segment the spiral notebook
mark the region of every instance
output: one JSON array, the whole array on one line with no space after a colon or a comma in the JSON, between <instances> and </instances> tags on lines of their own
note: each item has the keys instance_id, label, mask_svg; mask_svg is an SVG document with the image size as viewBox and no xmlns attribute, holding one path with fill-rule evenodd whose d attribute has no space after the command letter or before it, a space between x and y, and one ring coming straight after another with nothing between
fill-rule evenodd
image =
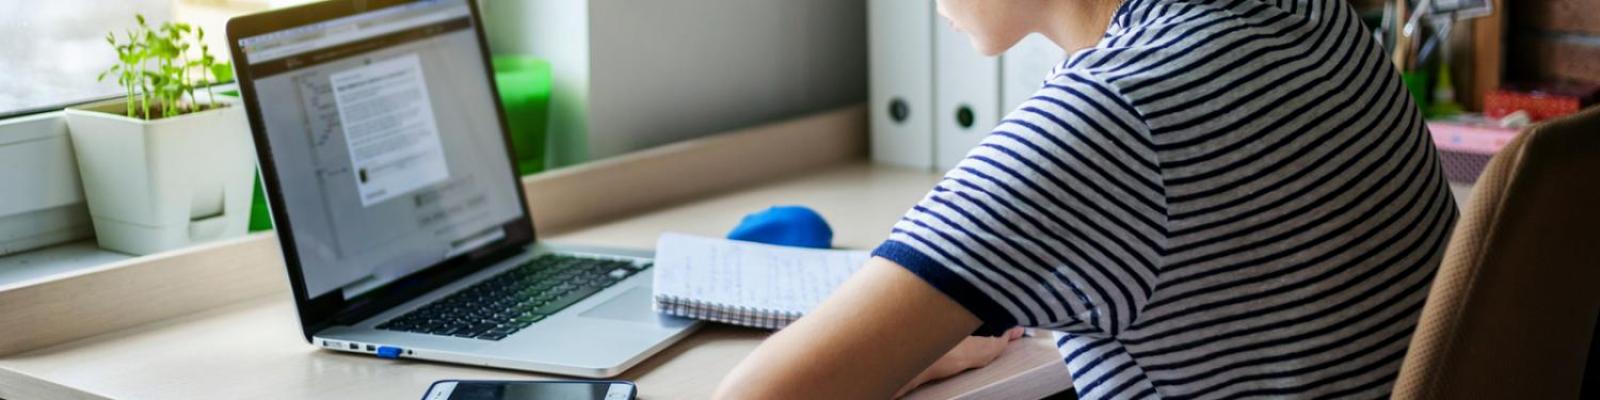
<instances>
[{"instance_id":1,"label":"spiral notebook","mask_svg":"<svg viewBox=\"0 0 1600 400\"><path fill-rule=\"evenodd\" d=\"M806 249L668 233L658 239L654 272L654 308L659 313L728 324L769 329L782 329L818 304L863 264L869 257L869 253L861 251Z\"/></svg>"}]
</instances>

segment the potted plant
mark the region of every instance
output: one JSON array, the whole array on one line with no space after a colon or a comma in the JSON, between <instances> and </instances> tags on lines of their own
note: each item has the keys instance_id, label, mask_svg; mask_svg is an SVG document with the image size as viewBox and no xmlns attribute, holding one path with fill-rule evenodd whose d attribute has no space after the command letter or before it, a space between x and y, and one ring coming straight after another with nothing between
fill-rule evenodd
<instances>
[{"instance_id":1,"label":"potted plant","mask_svg":"<svg viewBox=\"0 0 1600 400\"><path fill-rule=\"evenodd\" d=\"M102 80L113 78L126 90L122 99L66 109L66 116L92 223L100 247L141 256L195 243L244 235L248 224L255 167L254 148L245 111L232 101L220 101L209 88L212 84L233 79L231 65L217 60L203 43L193 50L204 38L204 30L180 23L164 23L157 27L148 26L143 16L137 16L138 25L120 40L111 33L105 39L116 52L118 62L100 76Z\"/></svg>"}]
</instances>

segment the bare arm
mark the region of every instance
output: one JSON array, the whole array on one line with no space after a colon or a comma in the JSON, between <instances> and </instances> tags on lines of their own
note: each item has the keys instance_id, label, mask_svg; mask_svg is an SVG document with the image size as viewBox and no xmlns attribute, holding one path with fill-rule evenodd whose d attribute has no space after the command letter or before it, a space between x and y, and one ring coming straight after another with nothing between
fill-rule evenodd
<instances>
[{"instance_id":1,"label":"bare arm","mask_svg":"<svg viewBox=\"0 0 1600 400\"><path fill-rule=\"evenodd\" d=\"M980 320L964 308L907 270L886 259L873 258L834 294L806 316L768 339L746 358L723 380L715 397L725 399L822 398L838 399L888 398L963 340L980 325Z\"/></svg>"}]
</instances>

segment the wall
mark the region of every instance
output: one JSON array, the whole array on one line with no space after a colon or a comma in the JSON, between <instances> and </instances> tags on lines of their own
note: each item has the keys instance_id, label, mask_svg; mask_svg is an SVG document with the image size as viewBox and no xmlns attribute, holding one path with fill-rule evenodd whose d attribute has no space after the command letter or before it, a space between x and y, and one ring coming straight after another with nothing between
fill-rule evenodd
<instances>
[{"instance_id":1,"label":"wall","mask_svg":"<svg viewBox=\"0 0 1600 400\"><path fill-rule=\"evenodd\" d=\"M481 0L494 52L532 54L551 59L556 77L551 132L552 137L584 131L589 159L605 158L712 133L769 122L864 101L866 97L866 6L862 0L586 0ZM574 119L585 112L588 118Z\"/></svg>"},{"instance_id":2,"label":"wall","mask_svg":"<svg viewBox=\"0 0 1600 400\"><path fill-rule=\"evenodd\" d=\"M866 100L866 4L859 0L675 0L669 1L591 0L591 25L592 62L590 140L591 155L605 157L712 133L856 103Z\"/></svg>"},{"instance_id":3,"label":"wall","mask_svg":"<svg viewBox=\"0 0 1600 400\"><path fill-rule=\"evenodd\" d=\"M1519 0L1506 2L1509 14L1506 71L1509 82L1533 80L1555 81L1566 80L1600 83L1600 0Z\"/></svg>"},{"instance_id":4,"label":"wall","mask_svg":"<svg viewBox=\"0 0 1600 400\"><path fill-rule=\"evenodd\" d=\"M576 0L479 0L480 8L492 53L536 55L551 61L554 78L546 147L548 152L547 163L552 167L576 164L587 159L586 139L590 66L588 38L588 2Z\"/></svg>"},{"instance_id":5,"label":"wall","mask_svg":"<svg viewBox=\"0 0 1600 400\"><path fill-rule=\"evenodd\" d=\"M93 237L92 227L81 187L76 160L64 119L58 112L0 120L0 256L32 250L37 248ZM17 271L0 271L0 286L5 286L8 274Z\"/></svg>"}]
</instances>

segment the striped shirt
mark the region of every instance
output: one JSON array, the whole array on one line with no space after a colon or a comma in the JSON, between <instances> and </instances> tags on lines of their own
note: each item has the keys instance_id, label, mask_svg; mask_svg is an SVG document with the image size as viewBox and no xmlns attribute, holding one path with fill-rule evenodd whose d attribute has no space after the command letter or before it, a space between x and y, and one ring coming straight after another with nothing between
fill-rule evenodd
<instances>
[{"instance_id":1,"label":"striped shirt","mask_svg":"<svg viewBox=\"0 0 1600 400\"><path fill-rule=\"evenodd\" d=\"M901 221L874 254L899 263L982 319L988 335L1015 325L1053 329L1076 391L1085 399L1135 398L1384 397L1388 394L1457 212L1418 110L1388 60L1345 0L1126 0L1097 47L1076 52L1055 69L1037 94L1008 116Z\"/></svg>"}]
</instances>

